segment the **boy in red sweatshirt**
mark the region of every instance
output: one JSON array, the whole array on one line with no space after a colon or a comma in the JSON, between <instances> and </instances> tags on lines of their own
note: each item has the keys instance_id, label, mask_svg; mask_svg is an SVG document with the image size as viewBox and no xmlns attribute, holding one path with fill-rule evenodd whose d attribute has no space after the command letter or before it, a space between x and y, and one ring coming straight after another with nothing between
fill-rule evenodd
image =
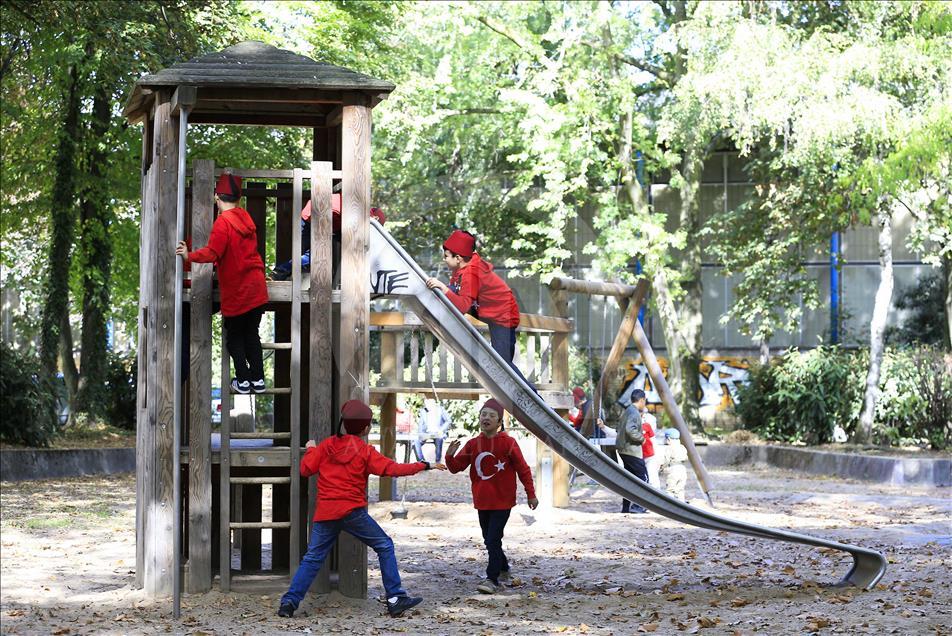
<instances>
[{"instance_id":1,"label":"boy in red sweatshirt","mask_svg":"<svg viewBox=\"0 0 952 636\"><path fill-rule=\"evenodd\" d=\"M213 224L207 245L191 253L185 240L178 243L176 253L186 262L215 263L217 269L226 342L235 367L235 377L231 382L231 387L236 393L247 394L252 391L259 393L265 390L262 350L258 330L264 306L269 300L263 262L257 250L256 226L247 211L236 205L241 197L241 178L227 173L220 176L215 189L215 200L219 213Z\"/></svg>"},{"instance_id":2,"label":"boy in red sweatshirt","mask_svg":"<svg viewBox=\"0 0 952 636\"><path fill-rule=\"evenodd\" d=\"M342 530L346 531L377 552L386 593L388 613L395 618L421 602L422 598L408 596L402 587L392 540L367 512L367 481L370 474L395 477L412 475L431 468L445 470L445 465L425 462L399 464L382 455L362 439L369 431L372 415L370 408L360 400L351 400L343 404L338 434L317 444L312 440L308 441L300 465L301 477L317 476L317 497L311 541L286 594L282 597L278 616L291 617L310 587Z\"/></svg>"},{"instance_id":3,"label":"boy in red sweatshirt","mask_svg":"<svg viewBox=\"0 0 952 636\"><path fill-rule=\"evenodd\" d=\"M509 564L502 547L504 531L512 509L516 504L516 473L526 492L529 507L534 510L539 504L535 494L531 471L514 439L501 430L504 410L501 404L494 399L489 399L482 407L479 417L480 435L468 441L458 455L459 440L455 440L449 445L445 459L447 467L451 473L457 473L469 466L474 506L477 510L483 537L488 553L487 579L476 587L479 592L489 594L495 593L501 583L510 580Z\"/></svg>"},{"instance_id":4,"label":"boy in red sweatshirt","mask_svg":"<svg viewBox=\"0 0 952 636\"><path fill-rule=\"evenodd\" d=\"M443 260L451 272L448 286L432 276L426 280L427 288L441 290L462 314L471 314L488 325L492 347L521 376L521 372L512 364L516 341L516 330L520 322L520 311L512 290L493 270L493 265L482 259L475 249L476 239L471 233L456 229L443 244Z\"/></svg>"}]
</instances>

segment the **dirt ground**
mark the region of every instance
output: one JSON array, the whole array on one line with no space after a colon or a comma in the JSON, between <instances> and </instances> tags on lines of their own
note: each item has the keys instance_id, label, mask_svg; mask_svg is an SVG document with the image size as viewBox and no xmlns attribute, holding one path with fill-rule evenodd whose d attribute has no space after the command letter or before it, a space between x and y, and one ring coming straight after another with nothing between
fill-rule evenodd
<instances>
[{"instance_id":1,"label":"dirt ground","mask_svg":"<svg viewBox=\"0 0 952 636\"><path fill-rule=\"evenodd\" d=\"M845 633L854 634L952 634L952 506L948 489L883 486L815 478L774 470L713 470L720 514L751 522L825 537L882 550L891 564L883 580L871 592L832 587L849 570L850 558L837 552L696 529L653 515L620 515L618 497L582 478L573 490L571 508L530 510L523 502L513 512L504 544L513 569L514 585L491 597L474 591L486 564L466 478L433 471L399 481L406 494L409 519L390 520L391 503L373 505L370 510L395 540L405 587L426 601L401 619L389 619L379 601L347 599L336 594L308 597L292 620L274 615L283 588L184 597L181 621L172 621L170 601L148 599L134 587L134 477L128 476L1 484L0 495L0 631L4 634L280 634L284 633L423 634L636 634L640 633L765 634ZM371 557L370 595L381 594L379 570Z\"/></svg>"}]
</instances>

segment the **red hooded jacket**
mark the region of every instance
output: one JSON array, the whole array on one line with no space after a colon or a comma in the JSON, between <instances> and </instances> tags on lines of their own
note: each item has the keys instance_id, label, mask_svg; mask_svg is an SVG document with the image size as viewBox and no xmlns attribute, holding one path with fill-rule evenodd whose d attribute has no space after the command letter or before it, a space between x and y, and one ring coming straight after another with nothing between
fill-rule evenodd
<instances>
[{"instance_id":1,"label":"red hooded jacket","mask_svg":"<svg viewBox=\"0 0 952 636\"><path fill-rule=\"evenodd\" d=\"M482 321L491 321L501 326L513 328L518 326L520 321L520 312L514 294L508 286L493 270L492 264L481 259L478 253L474 253L469 263L456 271L451 275L447 297L464 314L471 312Z\"/></svg>"},{"instance_id":2,"label":"red hooded jacket","mask_svg":"<svg viewBox=\"0 0 952 636\"><path fill-rule=\"evenodd\" d=\"M188 261L203 263L215 263L217 267L221 300L221 312L224 317L238 316L267 303L269 298L263 262L257 250L256 226L247 211L236 206L221 213L215 220L206 246L188 254Z\"/></svg>"},{"instance_id":3,"label":"red hooded jacket","mask_svg":"<svg viewBox=\"0 0 952 636\"><path fill-rule=\"evenodd\" d=\"M315 447L308 448L300 462L300 475L306 477L317 474L317 498L313 521L324 521L340 519L354 509L367 506L366 489L369 474L397 477L415 474L427 468L423 462L400 464L382 455L358 436L347 434L328 438Z\"/></svg>"},{"instance_id":4,"label":"red hooded jacket","mask_svg":"<svg viewBox=\"0 0 952 636\"><path fill-rule=\"evenodd\" d=\"M517 472L529 499L535 498L535 494L531 471L524 458L516 440L502 431L490 438L482 434L475 438L469 440L455 456L447 455L445 459L446 466L451 473L457 473L469 466L474 506L477 510L493 510L510 509L516 505L516 476Z\"/></svg>"}]
</instances>

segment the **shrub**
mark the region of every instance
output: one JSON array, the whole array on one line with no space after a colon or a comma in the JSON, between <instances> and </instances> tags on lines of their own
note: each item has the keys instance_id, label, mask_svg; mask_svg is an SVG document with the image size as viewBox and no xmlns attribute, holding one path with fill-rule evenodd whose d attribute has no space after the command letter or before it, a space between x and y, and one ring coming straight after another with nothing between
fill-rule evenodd
<instances>
[{"instance_id":1,"label":"shrub","mask_svg":"<svg viewBox=\"0 0 952 636\"><path fill-rule=\"evenodd\" d=\"M746 429L754 432L765 439L816 444L831 441L833 429L837 424L850 431L857 417L862 401L862 366L857 356L834 346L826 346L803 352L789 350L766 365L752 368L750 375L750 384L739 389L739 403L735 408Z\"/></svg>"},{"instance_id":2,"label":"shrub","mask_svg":"<svg viewBox=\"0 0 952 636\"><path fill-rule=\"evenodd\" d=\"M134 430L136 426L137 384L136 376L137 372L137 357L133 354L123 354L110 353L108 360L107 392L108 396L107 413L108 420L111 425L120 428Z\"/></svg>"},{"instance_id":3,"label":"shrub","mask_svg":"<svg viewBox=\"0 0 952 636\"><path fill-rule=\"evenodd\" d=\"M832 430L837 424L850 434L855 430L862 404L868 361L868 351L851 352L828 346L802 352L790 350L772 360L770 364L752 369L749 384L739 389L739 403L735 409L745 428L769 440L815 444L832 441ZM952 443L952 357L928 346L905 349L890 349L885 353L880 378L880 392L873 429L874 442L889 445L927 443L936 449L947 449Z\"/></svg>"},{"instance_id":4,"label":"shrub","mask_svg":"<svg viewBox=\"0 0 952 636\"><path fill-rule=\"evenodd\" d=\"M0 343L0 412L5 414L0 420L0 438L12 443L33 446L48 446L58 430L55 391L50 381L44 379L44 374L40 373L38 360L15 350L6 343Z\"/></svg>"}]
</instances>

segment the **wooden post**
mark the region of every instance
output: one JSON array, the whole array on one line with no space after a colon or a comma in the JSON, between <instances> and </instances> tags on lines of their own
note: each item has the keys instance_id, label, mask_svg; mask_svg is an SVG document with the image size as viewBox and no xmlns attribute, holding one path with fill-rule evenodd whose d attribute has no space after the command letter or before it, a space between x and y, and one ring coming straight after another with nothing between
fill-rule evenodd
<instances>
[{"instance_id":1,"label":"wooden post","mask_svg":"<svg viewBox=\"0 0 952 636\"><path fill-rule=\"evenodd\" d=\"M309 348L309 406L308 437L319 442L331 435L334 421L332 388L330 380L333 370L333 319L331 295L332 291L332 163L324 161L314 161L311 166L311 196L312 206L310 287L309 294L310 337ZM327 560L311 588L318 593L330 592L329 572L331 564ZM308 523L313 516L313 508L316 497L316 479L311 477L308 484Z\"/></svg>"},{"instance_id":2,"label":"wooden post","mask_svg":"<svg viewBox=\"0 0 952 636\"><path fill-rule=\"evenodd\" d=\"M211 516L212 512L211 453L211 440L212 274L213 266L209 263L193 263L191 267L190 355L189 428L188 563L186 591L190 593L206 592L211 589ZM192 196L192 245L196 248L207 244L213 220L214 176L214 161L198 160L193 163Z\"/></svg>"},{"instance_id":3,"label":"wooden post","mask_svg":"<svg viewBox=\"0 0 952 636\"><path fill-rule=\"evenodd\" d=\"M396 445L396 410L397 406L395 393L387 393L380 410L380 449L382 454L391 459L395 459ZM380 368L382 385L387 386L395 386L397 382L397 361L396 350L399 343L402 347L402 338L398 340L398 335L403 332L381 331L381 364ZM396 480L391 477L381 477L379 483L379 501L386 501L393 500L396 495Z\"/></svg>"},{"instance_id":4,"label":"wooden post","mask_svg":"<svg viewBox=\"0 0 952 636\"><path fill-rule=\"evenodd\" d=\"M359 94L347 94L343 106L342 137L342 204L341 227L342 242L341 269L340 375L339 396L342 403L349 399L358 399L367 402L369 397L369 266L367 258L368 230L368 219L371 197L371 167L370 163L371 113L366 96ZM365 598L367 591L367 551L365 545L346 533L342 533L338 541L339 557L339 592L353 598Z\"/></svg>"},{"instance_id":5,"label":"wooden post","mask_svg":"<svg viewBox=\"0 0 952 636\"><path fill-rule=\"evenodd\" d=\"M275 263L281 263L293 257L292 246L292 232L299 232L297 221L299 212L294 210L292 198L278 197L276 201L275 236ZM294 570L290 568L291 558L290 530L277 528L272 530L272 565L275 570L289 569L292 575ZM291 352L285 348L273 351L274 369L273 382L275 387L289 387L291 380ZM292 337L291 312L291 304L279 304L273 313L275 342L290 342ZM272 489L272 520L277 521L290 521L290 486L276 485ZM274 432L289 432L291 395L274 395ZM293 193L293 184L279 183L276 190L282 194Z\"/></svg>"},{"instance_id":6,"label":"wooden post","mask_svg":"<svg viewBox=\"0 0 952 636\"><path fill-rule=\"evenodd\" d=\"M395 459L396 447L396 393L387 393L380 408L380 450L382 454L391 459ZM392 477L379 477L379 501L393 501L396 497L396 479Z\"/></svg>"},{"instance_id":7,"label":"wooden post","mask_svg":"<svg viewBox=\"0 0 952 636\"><path fill-rule=\"evenodd\" d=\"M568 391L570 382L569 369L569 345L568 334L563 332L555 332L551 336L552 381L556 386ZM569 478L571 468L569 462L557 453L552 453L552 506L562 508L569 506ZM568 306L566 293L562 291L553 291L554 306L556 315L560 317L568 317ZM564 418L568 415L564 410L557 410L558 414Z\"/></svg>"},{"instance_id":8,"label":"wooden post","mask_svg":"<svg viewBox=\"0 0 952 636\"><path fill-rule=\"evenodd\" d=\"M149 373L150 363L149 311L152 304L152 287L155 244L151 239L156 218L154 199L155 170L152 166L154 149L151 132L154 124L149 116L144 120L142 152L142 208L140 218L140 287L137 342L137 408L136 453L137 478L136 483L136 587L140 589L144 587L146 533L145 535L147 481L152 470L152 457L148 450L152 448L154 430L148 420L148 390L151 385Z\"/></svg>"},{"instance_id":9,"label":"wooden post","mask_svg":"<svg viewBox=\"0 0 952 636\"><path fill-rule=\"evenodd\" d=\"M152 239L155 251L153 266L154 306L149 313L149 335L152 342L149 363L155 370L148 375L153 379L147 397L148 424L154 431L153 446L142 450L152 457L151 465L146 468L144 523L145 532L144 587L149 596L166 596L172 594L173 540L173 453L180 450L173 448L173 400L174 330L175 264L178 145L177 124L171 117L170 95L163 90L156 98L154 148L156 233Z\"/></svg>"}]
</instances>

